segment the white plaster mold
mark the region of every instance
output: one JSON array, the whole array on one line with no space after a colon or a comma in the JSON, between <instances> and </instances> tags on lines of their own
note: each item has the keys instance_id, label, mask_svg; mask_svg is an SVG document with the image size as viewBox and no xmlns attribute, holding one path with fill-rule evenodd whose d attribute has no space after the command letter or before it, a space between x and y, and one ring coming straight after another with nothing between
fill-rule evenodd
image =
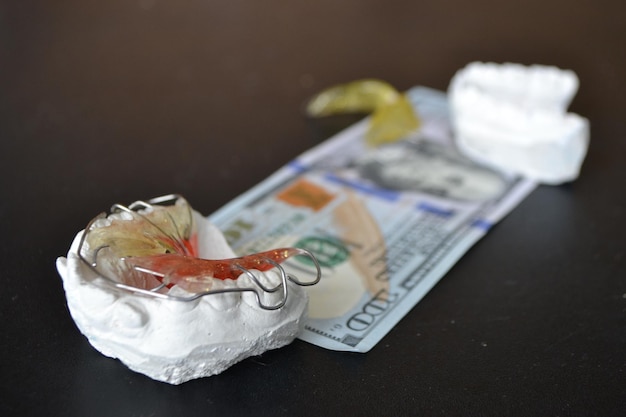
<instances>
[{"instance_id":1,"label":"white plaster mold","mask_svg":"<svg viewBox=\"0 0 626 417\"><path fill-rule=\"evenodd\" d=\"M160 381L177 384L193 379L218 374L241 360L291 343L301 329L307 311L308 299L304 289L289 281L287 302L282 308L272 311L262 309L253 293L239 292L207 295L192 301L180 301L142 296L118 289L110 285L79 258L77 252L83 231L76 236L66 257L57 258L57 268L62 278L69 310L78 328L95 348L106 356L117 358L131 369ZM219 230L198 214L193 213L198 226L200 256L211 259L222 259L236 256L226 242ZM232 287L252 285L244 273L238 280L216 280L216 286ZM180 295L182 291L174 286L169 292ZM264 295L266 303L276 301L271 299Z\"/></svg>"},{"instance_id":2,"label":"white plaster mold","mask_svg":"<svg viewBox=\"0 0 626 417\"><path fill-rule=\"evenodd\" d=\"M558 184L576 179L587 151L589 136L589 123L587 119L566 110L577 91L579 82L574 72L550 66L488 63L474 62L457 72L452 79L448 90L452 122L459 150L478 162L509 172L513 172L547 184Z\"/></svg>"}]
</instances>

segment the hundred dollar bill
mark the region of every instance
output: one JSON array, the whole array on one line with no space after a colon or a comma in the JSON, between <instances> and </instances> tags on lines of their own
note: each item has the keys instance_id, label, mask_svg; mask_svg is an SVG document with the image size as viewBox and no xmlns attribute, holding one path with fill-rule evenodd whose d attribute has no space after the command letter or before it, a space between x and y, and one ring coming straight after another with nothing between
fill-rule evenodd
<instances>
[{"instance_id":1,"label":"hundred dollar bill","mask_svg":"<svg viewBox=\"0 0 626 417\"><path fill-rule=\"evenodd\" d=\"M419 132L403 140L373 149L365 144L366 120L358 123L303 154L262 182L213 214L210 219L220 228L235 251L244 254L289 245L310 249L321 263L323 274L320 283L308 289L310 297L309 316L300 339L331 350L366 352L373 348L444 275L469 248L535 188L534 182L478 165L458 154L453 145L446 95L438 91L418 86L407 93L422 122ZM313 273L313 266L294 259L288 267L298 269L299 274Z\"/></svg>"}]
</instances>

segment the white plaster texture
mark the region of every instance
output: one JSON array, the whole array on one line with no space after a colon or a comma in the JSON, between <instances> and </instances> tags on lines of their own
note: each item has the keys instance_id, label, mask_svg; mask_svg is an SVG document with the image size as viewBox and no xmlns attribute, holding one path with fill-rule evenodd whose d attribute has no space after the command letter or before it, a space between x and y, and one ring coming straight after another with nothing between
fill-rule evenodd
<instances>
[{"instance_id":1,"label":"white plaster texture","mask_svg":"<svg viewBox=\"0 0 626 417\"><path fill-rule=\"evenodd\" d=\"M504 64L474 62L457 72L451 81L448 91L452 122L459 150L474 160L498 169L519 174L546 184L558 184L576 179L587 151L589 139L589 121L576 114L567 112L567 108L578 89L579 82L575 72L554 67L537 65L529 66L508 63Z\"/></svg>"},{"instance_id":2,"label":"white plaster texture","mask_svg":"<svg viewBox=\"0 0 626 417\"><path fill-rule=\"evenodd\" d=\"M291 343L302 328L308 305L308 299L304 289L290 282L287 302L281 309L270 311L261 309L253 293L233 293L208 295L192 301L179 301L142 296L117 289L107 283L79 259L77 251L82 231L75 238L66 257L57 258L57 268L62 278L70 313L80 331L85 335L93 347L106 356L117 358L131 369L157 380L173 384L179 384L192 379L218 374L241 360ZM235 256L219 230L198 214L194 213L198 227L200 256L210 259L223 259ZM250 286L250 280L244 274L236 280L216 280L214 287ZM269 304L277 301L271 298L281 295L265 296L264 301ZM174 286L170 291L182 295Z\"/></svg>"}]
</instances>

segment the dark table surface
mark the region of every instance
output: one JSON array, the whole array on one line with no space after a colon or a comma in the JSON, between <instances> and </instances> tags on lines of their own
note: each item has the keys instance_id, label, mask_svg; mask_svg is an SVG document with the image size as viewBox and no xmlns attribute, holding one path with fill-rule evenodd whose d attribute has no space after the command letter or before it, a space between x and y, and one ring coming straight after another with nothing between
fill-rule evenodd
<instances>
[{"instance_id":1,"label":"dark table surface","mask_svg":"<svg viewBox=\"0 0 626 417\"><path fill-rule=\"evenodd\" d=\"M626 17L626 3L620 0L425 1L149 0L103 0L16 1L0 1L0 414L4 416L44 415L82 416L305 415L549 415L626 416ZM365 77L383 78L402 90L418 84L445 90L454 72L474 60L548 64L575 70L582 86L570 109L591 119L591 145L579 180L562 186L541 186L475 246L369 354L329 352L300 341L238 364L222 374L176 386L155 382L96 352L76 328L68 312L55 258L66 253L72 238L94 214L117 203L174 192L182 193L201 213L210 214L316 143L317 137L301 111L304 101L325 86Z\"/></svg>"}]
</instances>

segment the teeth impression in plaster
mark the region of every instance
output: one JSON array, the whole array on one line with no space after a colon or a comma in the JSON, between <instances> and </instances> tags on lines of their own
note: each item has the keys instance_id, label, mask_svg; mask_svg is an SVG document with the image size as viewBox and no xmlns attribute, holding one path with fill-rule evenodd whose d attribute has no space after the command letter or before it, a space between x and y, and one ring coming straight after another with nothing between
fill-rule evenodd
<instances>
[{"instance_id":1,"label":"teeth impression in plaster","mask_svg":"<svg viewBox=\"0 0 626 417\"><path fill-rule=\"evenodd\" d=\"M77 326L95 348L106 356L119 359L131 369L160 381L177 384L193 379L217 374L243 359L289 344L301 330L307 312L308 298L302 286L316 284L320 278L319 264L309 252L296 248L283 248L237 258L220 231L198 213L194 211L182 197L173 195L125 206L113 205L112 214L99 216L75 237L67 256L57 259L57 268L63 280L69 310ZM304 282L286 272L287 260L298 264L298 270L308 266L313 279Z\"/></svg>"},{"instance_id":2,"label":"teeth impression in plaster","mask_svg":"<svg viewBox=\"0 0 626 417\"><path fill-rule=\"evenodd\" d=\"M574 72L550 66L484 63L476 62L468 65L454 76L448 90L453 125L459 150L475 160L502 170L516 173L547 184L558 184L576 179L587 150L589 138L589 124L587 119L566 111L578 88L578 78Z\"/></svg>"}]
</instances>

